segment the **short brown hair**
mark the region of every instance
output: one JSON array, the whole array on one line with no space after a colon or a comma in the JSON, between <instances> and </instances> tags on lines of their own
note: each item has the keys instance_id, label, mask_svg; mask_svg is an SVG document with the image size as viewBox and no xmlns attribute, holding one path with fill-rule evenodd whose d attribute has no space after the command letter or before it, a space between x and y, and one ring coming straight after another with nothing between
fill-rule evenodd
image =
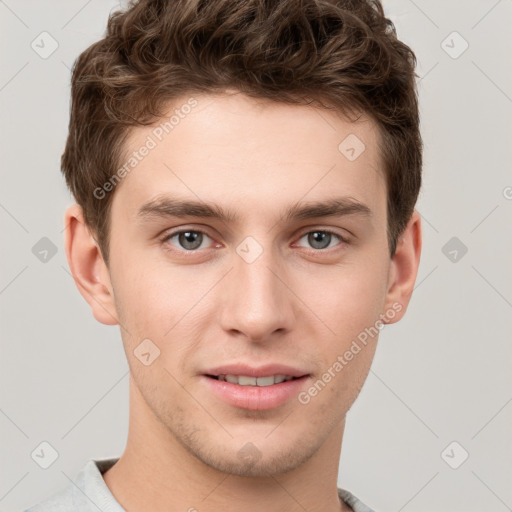
<instances>
[{"instance_id":1,"label":"short brown hair","mask_svg":"<svg viewBox=\"0 0 512 512\"><path fill-rule=\"evenodd\" d=\"M96 192L118 171L130 126L151 124L163 116L170 101L189 93L220 93L232 88L253 97L289 103L315 104L347 114L364 113L376 122L380 133L380 147L387 187L388 243L391 257L395 253L397 240L412 215L421 184L422 151L415 74L416 57L411 49L397 38L394 24L385 17L380 0L132 0L126 10L111 13L105 37L88 48L79 56L73 67L69 134L61 162L66 181L77 202L83 209L85 221L95 235L107 263L110 208L113 193L98 198Z\"/></svg>"}]
</instances>

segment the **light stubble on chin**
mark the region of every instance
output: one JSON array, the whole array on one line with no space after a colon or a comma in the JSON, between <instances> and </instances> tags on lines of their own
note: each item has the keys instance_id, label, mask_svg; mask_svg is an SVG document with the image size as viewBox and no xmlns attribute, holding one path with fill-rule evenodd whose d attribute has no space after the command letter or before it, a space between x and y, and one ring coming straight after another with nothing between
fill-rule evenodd
<instances>
[{"instance_id":1,"label":"light stubble on chin","mask_svg":"<svg viewBox=\"0 0 512 512\"><path fill-rule=\"evenodd\" d=\"M280 443L285 446L279 449L264 447L265 439L247 437L239 444L220 426L211 427L213 421L206 413L200 424L184 420L188 412L180 406L175 406L171 409L168 404L160 404L157 410L148 403L152 411L172 437L192 456L208 467L229 475L254 478L275 477L297 469L309 461L321 447L330 433L342 423L331 417L332 424L330 429L318 418L318 426L309 417L307 431L295 444ZM296 412L292 412L272 434L288 436L286 428L298 429L297 419L293 420ZM265 416L264 411L246 411L247 415L254 421ZM219 436L219 439L212 439L212 436ZM246 417L241 421L250 421ZM275 447L275 443L267 443ZM302 416L301 421L307 421ZM324 436L318 436L321 431Z\"/></svg>"}]
</instances>

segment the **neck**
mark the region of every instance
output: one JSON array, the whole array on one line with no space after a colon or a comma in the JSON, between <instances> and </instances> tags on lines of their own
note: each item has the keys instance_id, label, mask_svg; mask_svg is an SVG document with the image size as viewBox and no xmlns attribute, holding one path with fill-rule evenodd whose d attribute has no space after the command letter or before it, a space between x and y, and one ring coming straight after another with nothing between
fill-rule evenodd
<instances>
[{"instance_id":1,"label":"neck","mask_svg":"<svg viewBox=\"0 0 512 512\"><path fill-rule=\"evenodd\" d=\"M126 448L118 462L103 475L105 482L116 499L124 509L133 512L148 510L155 512L184 511L201 511L242 510L246 512L289 512L317 512L350 512L350 508L339 500L337 492L337 479L344 425L344 421L336 426L317 452L303 464L284 474L257 477L239 476L222 472L208 465L187 450L153 414L138 391L130 380L130 424Z\"/></svg>"}]
</instances>

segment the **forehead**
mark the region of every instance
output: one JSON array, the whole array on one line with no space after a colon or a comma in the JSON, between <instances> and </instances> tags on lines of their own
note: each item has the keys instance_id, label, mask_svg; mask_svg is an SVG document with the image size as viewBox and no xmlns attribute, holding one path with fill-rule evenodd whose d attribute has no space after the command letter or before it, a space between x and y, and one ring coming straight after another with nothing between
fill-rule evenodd
<instances>
[{"instance_id":1,"label":"forehead","mask_svg":"<svg viewBox=\"0 0 512 512\"><path fill-rule=\"evenodd\" d=\"M375 123L362 115L357 122L352 122L333 112L311 106L285 104L251 98L240 94L190 95L174 101L165 116L152 126L138 127L132 130L125 144L124 166L128 171L117 187L113 207L121 207L129 216L136 215L141 205L166 193L202 201L221 203L234 211L246 210L260 215L301 200L310 201L343 195L364 203L374 210L385 207L386 186L378 147L379 137Z\"/></svg>"}]
</instances>

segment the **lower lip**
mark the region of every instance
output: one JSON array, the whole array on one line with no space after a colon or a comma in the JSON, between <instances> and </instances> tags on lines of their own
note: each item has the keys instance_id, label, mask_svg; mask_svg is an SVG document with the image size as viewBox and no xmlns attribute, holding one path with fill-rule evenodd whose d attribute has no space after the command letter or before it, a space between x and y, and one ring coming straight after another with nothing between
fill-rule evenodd
<instances>
[{"instance_id":1,"label":"lower lip","mask_svg":"<svg viewBox=\"0 0 512 512\"><path fill-rule=\"evenodd\" d=\"M253 410L266 410L275 408L284 404L292 398L297 397L303 387L309 378L307 375L296 379L269 386L244 386L224 381L221 381L204 375L200 377L210 389L219 397L224 401L233 406L244 409Z\"/></svg>"}]
</instances>

